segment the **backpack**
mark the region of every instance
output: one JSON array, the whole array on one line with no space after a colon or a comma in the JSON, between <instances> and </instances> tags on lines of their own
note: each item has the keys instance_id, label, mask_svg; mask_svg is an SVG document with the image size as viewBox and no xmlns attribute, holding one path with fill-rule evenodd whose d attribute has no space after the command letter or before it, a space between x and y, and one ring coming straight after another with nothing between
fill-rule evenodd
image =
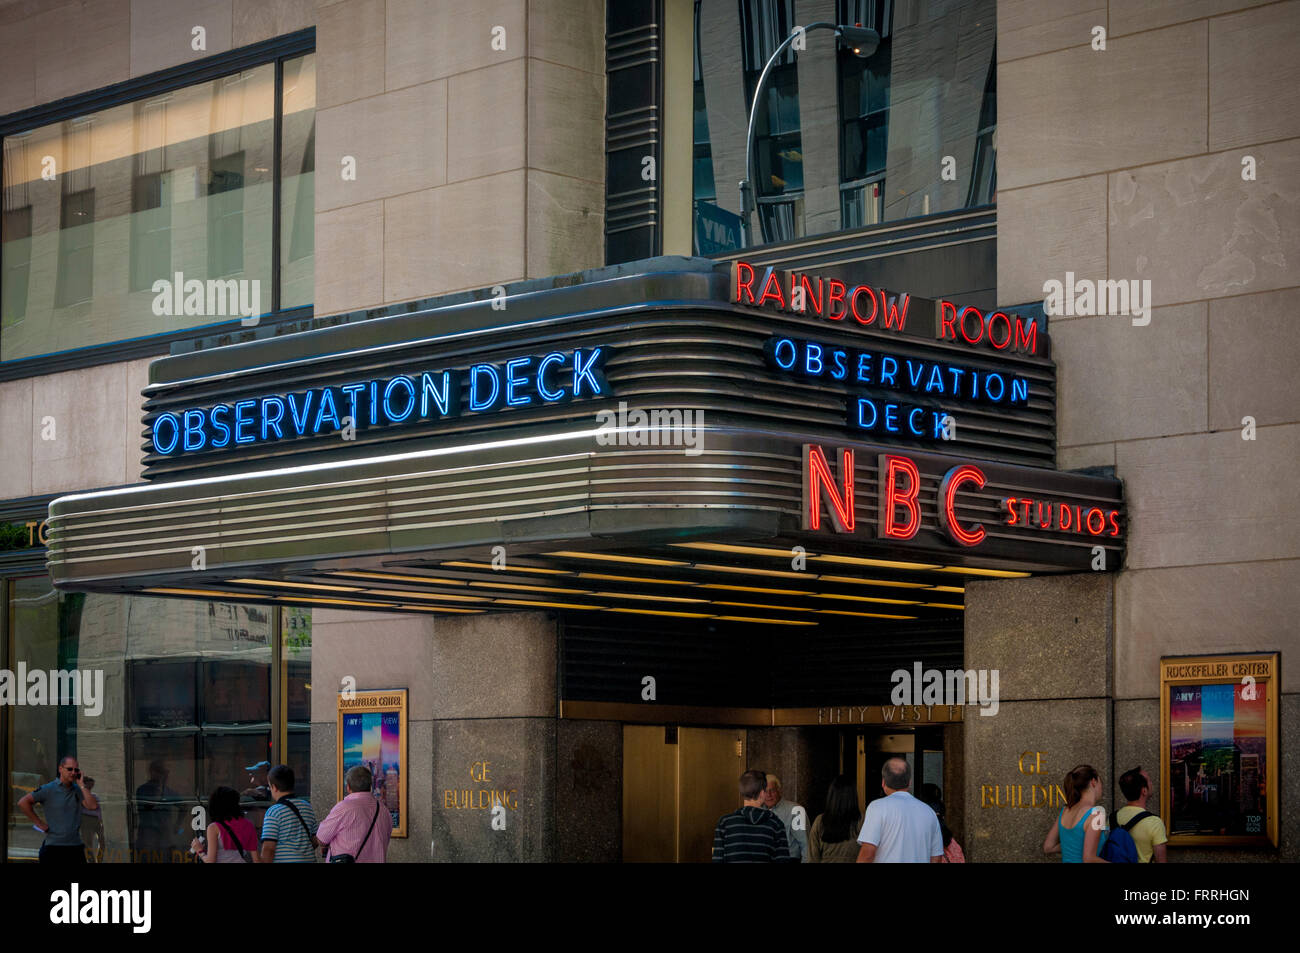
<instances>
[{"instance_id":1,"label":"backpack","mask_svg":"<svg viewBox=\"0 0 1300 953\"><path fill-rule=\"evenodd\" d=\"M1136 843L1130 832L1134 826L1143 820L1154 815L1144 810L1139 812L1128 822L1114 829L1111 833L1099 856L1110 863L1139 863L1139 855Z\"/></svg>"}]
</instances>

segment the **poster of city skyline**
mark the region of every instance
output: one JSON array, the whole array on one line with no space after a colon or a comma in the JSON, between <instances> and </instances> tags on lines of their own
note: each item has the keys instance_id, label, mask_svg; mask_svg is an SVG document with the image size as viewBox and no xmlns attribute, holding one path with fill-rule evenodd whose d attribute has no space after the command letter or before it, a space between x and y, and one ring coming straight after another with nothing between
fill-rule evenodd
<instances>
[{"instance_id":1,"label":"poster of city skyline","mask_svg":"<svg viewBox=\"0 0 1300 953\"><path fill-rule=\"evenodd\" d=\"M1269 683L1176 684L1169 687L1169 738L1168 791L1172 807L1170 834L1252 837L1264 834L1267 811L1267 716Z\"/></svg>"}]
</instances>

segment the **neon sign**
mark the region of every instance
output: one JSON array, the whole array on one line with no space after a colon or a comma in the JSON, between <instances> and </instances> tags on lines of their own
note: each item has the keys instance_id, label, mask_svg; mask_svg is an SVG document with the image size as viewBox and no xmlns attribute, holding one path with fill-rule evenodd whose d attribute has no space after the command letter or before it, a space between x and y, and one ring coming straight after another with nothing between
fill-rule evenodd
<instances>
[{"instance_id":1,"label":"neon sign","mask_svg":"<svg viewBox=\"0 0 1300 953\"><path fill-rule=\"evenodd\" d=\"M498 363L476 363L466 369L427 371L244 399L160 414L154 421L150 434L153 450L162 456L289 439L342 430L349 423L358 429L433 421L461 416L466 412L486 413L530 406L561 404L578 398L604 396L609 390L603 372L606 348L601 346L512 358ZM465 406L461 404L462 384L468 385Z\"/></svg>"},{"instance_id":2,"label":"neon sign","mask_svg":"<svg viewBox=\"0 0 1300 953\"><path fill-rule=\"evenodd\" d=\"M826 377L856 385L886 387L959 400L995 403L1028 404L1028 383L1024 377L917 358L903 358L877 352L838 347L784 337L773 337L764 347L769 365L779 370L813 378Z\"/></svg>"},{"instance_id":3,"label":"neon sign","mask_svg":"<svg viewBox=\"0 0 1300 953\"><path fill-rule=\"evenodd\" d=\"M730 299L732 303L814 317L858 327L901 333L906 331L911 296L906 293L893 293L864 284L851 285L834 278L828 279L796 271L783 271L738 260L732 263ZM1039 353L1038 324L996 309L985 314L973 306L962 307L940 298L937 302L937 315L929 319L924 308L920 316L924 322L931 321L936 339L966 346L1034 355ZM929 334L928 326L920 333Z\"/></svg>"},{"instance_id":4,"label":"neon sign","mask_svg":"<svg viewBox=\"0 0 1300 953\"><path fill-rule=\"evenodd\" d=\"M965 548L979 547L989 538L989 530L981 523L959 520L956 508L961 497L984 489L990 480L982 467L966 462L949 467L938 481L937 492L923 488L923 479L917 462L906 455L882 453L875 456L876 474L855 476L855 466L864 466L862 455L847 447L837 450L837 478L821 445L807 444L803 448L803 500L801 523L804 530L821 530L824 517L834 533L862 532L862 522L855 510L855 485L876 485L874 534L882 539L905 541L914 539L924 529L938 530L951 542ZM1028 498L1009 497L1001 500L1005 526L1111 538L1120 536L1119 509L1059 500L1049 502ZM938 526L926 526L921 499L935 499Z\"/></svg>"},{"instance_id":5,"label":"neon sign","mask_svg":"<svg viewBox=\"0 0 1300 953\"><path fill-rule=\"evenodd\" d=\"M879 321L882 328L901 331L906 325L909 295L887 295L884 290L863 285L850 286L836 279L825 279L795 272L779 272L769 266L759 279L753 265L737 260L733 263L731 300L736 303L806 314L832 321L842 321L849 317L857 324L868 328Z\"/></svg>"},{"instance_id":6,"label":"neon sign","mask_svg":"<svg viewBox=\"0 0 1300 953\"><path fill-rule=\"evenodd\" d=\"M830 379L866 389L887 389L911 392L932 400L1028 405L1028 381L1024 377L1007 372L977 369L933 360L901 357L879 352L840 347L786 337L774 337L765 342L764 353L768 366L778 371L812 379ZM911 439L947 439L946 422L954 418L942 408L887 400L870 396L850 396L847 421L859 430Z\"/></svg>"},{"instance_id":7,"label":"neon sign","mask_svg":"<svg viewBox=\"0 0 1300 953\"><path fill-rule=\"evenodd\" d=\"M1118 520L1119 512L1115 509L1106 510L1095 506L1087 507L1060 502L1046 502L1029 498L1010 497L1002 500L1002 506L1007 512L1006 525L1075 533L1096 537L1106 536L1117 537L1120 533Z\"/></svg>"}]
</instances>

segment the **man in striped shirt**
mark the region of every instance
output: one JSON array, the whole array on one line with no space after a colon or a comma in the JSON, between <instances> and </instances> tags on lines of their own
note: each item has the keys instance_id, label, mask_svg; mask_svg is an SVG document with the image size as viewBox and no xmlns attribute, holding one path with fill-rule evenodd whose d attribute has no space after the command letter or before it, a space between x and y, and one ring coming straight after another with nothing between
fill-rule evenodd
<instances>
[{"instance_id":1,"label":"man in striped shirt","mask_svg":"<svg viewBox=\"0 0 1300 953\"><path fill-rule=\"evenodd\" d=\"M789 862L791 858L784 825L774 813L763 806L762 797L767 785L766 773L758 770L748 770L740 777L740 790L743 806L736 811L723 816L716 826L712 858L713 862Z\"/></svg>"},{"instance_id":2,"label":"man in striped shirt","mask_svg":"<svg viewBox=\"0 0 1300 953\"><path fill-rule=\"evenodd\" d=\"M264 863L315 863L316 836L317 822L308 799L293 796L295 780L293 771L286 765L278 765L269 771L267 777L274 804L267 811L262 822L260 860Z\"/></svg>"}]
</instances>

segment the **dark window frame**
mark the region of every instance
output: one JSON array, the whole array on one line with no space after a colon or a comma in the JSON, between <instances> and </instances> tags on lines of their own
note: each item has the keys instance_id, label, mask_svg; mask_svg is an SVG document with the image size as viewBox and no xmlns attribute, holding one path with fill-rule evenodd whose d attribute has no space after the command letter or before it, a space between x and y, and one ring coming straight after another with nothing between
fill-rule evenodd
<instances>
[{"instance_id":1,"label":"dark window frame","mask_svg":"<svg viewBox=\"0 0 1300 953\"><path fill-rule=\"evenodd\" d=\"M84 117L116 106L139 101L270 63L275 65L275 115L274 136L275 164L272 204L272 312L262 317L258 328L301 321L314 316L314 307L309 305L280 310L281 233L282 223L280 162L284 61L316 52L316 29L312 27L292 33L0 117L0 139L53 123ZM200 326L0 362L0 382L167 354L174 343L240 329L239 318ZM0 283L5 278L0 268Z\"/></svg>"}]
</instances>

